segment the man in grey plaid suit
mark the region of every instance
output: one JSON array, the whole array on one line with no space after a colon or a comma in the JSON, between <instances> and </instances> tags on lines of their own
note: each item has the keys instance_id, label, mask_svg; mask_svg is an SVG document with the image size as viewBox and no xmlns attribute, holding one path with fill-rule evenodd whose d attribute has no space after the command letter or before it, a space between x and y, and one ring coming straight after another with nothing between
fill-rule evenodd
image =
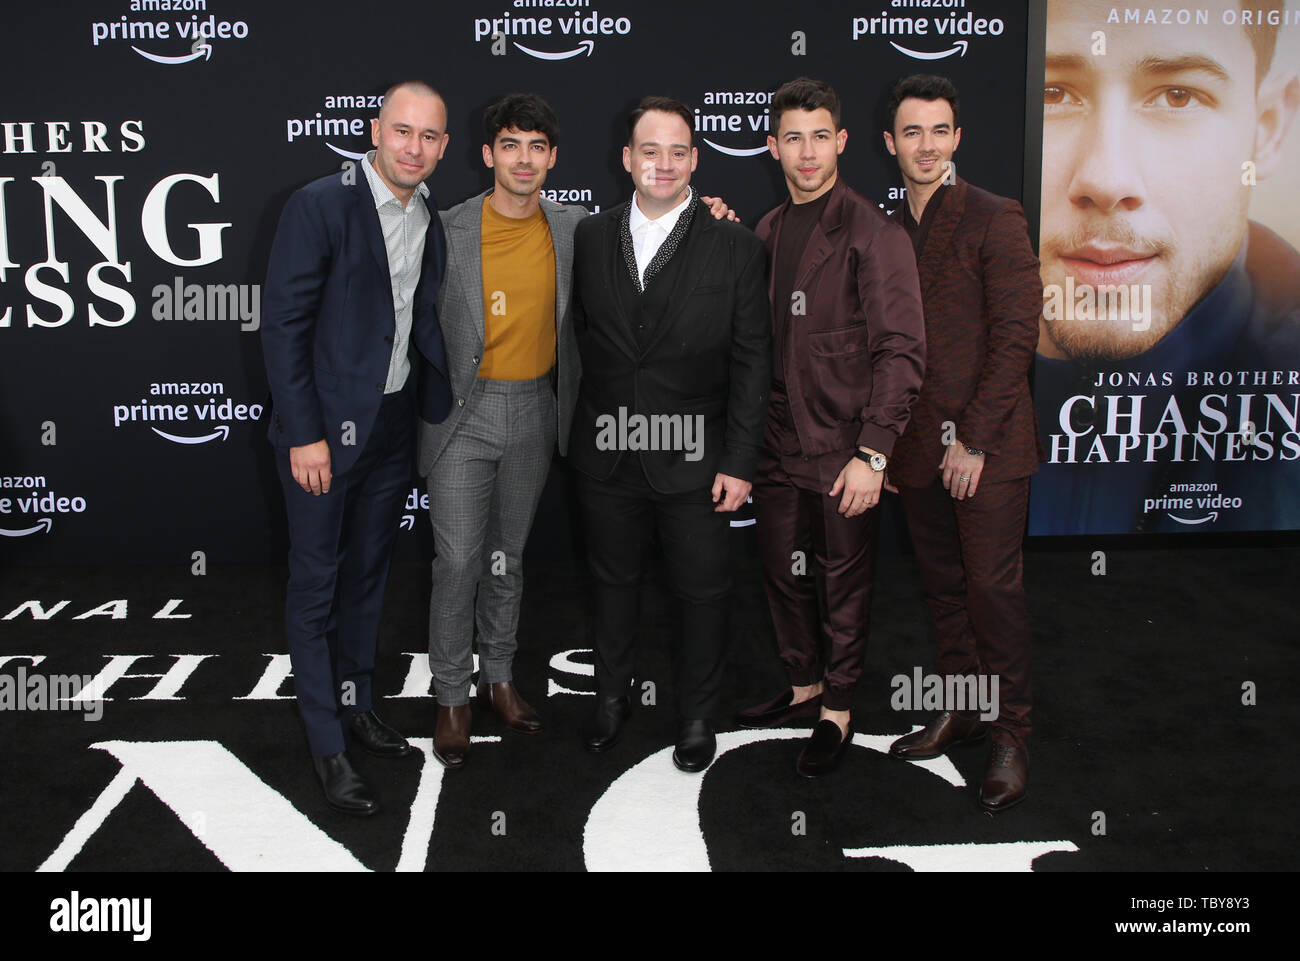
<instances>
[{"instance_id":1,"label":"man in grey plaid suit","mask_svg":"<svg viewBox=\"0 0 1300 961\"><path fill-rule=\"evenodd\" d=\"M469 749L472 642L476 625L480 657L479 704L498 714L509 728L526 734L541 733L541 721L514 688L512 669L522 588L522 554L558 439L560 453L565 453L579 376L579 359L569 315L574 228L588 213L582 206L556 204L539 196L546 174L556 161L558 124L552 109L536 95L510 95L485 110L483 159L495 175L493 188L442 213L448 244L448 267L438 306L446 343L453 398L450 415L440 424L421 423L418 467L427 484L436 555L432 568L429 658L438 703L433 752L449 770L463 767Z\"/></svg>"}]
</instances>

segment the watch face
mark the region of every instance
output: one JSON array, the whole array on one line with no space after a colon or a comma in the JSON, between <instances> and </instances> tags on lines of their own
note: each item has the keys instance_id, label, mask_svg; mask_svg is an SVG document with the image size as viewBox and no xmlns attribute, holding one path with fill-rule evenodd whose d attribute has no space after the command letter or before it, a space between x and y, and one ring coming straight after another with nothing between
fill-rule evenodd
<instances>
[{"instance_id":1,"label":"watch face","mask_svg":"<svg viewBox=\"0 0 1300 961\"><path fill-rule=\"evenodd\" d=\"M879 453L871 455L870 461L870 465L874 471L883 471L886 466L886 459L884 455Z\"/></svg>"}]
</instances>

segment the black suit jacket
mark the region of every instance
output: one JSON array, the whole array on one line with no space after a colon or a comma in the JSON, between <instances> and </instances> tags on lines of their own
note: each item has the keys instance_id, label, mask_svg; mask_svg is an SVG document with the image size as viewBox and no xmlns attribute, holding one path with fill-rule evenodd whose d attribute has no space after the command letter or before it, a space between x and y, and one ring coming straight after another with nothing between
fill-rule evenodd
<instances>
[{"instance_id":1,"label":"black suit jacket","mask_svg":"<svg viewBox=\"0 0 1300 961\"><path fill-rule=\"evenodd\" d=\"M395 316L387 254L372 193L364 171L357 168L349 178L333 173L298 189L286 203L272 247L263 298L262 345L273 402L269 433L271 442L281 449L328 440L332 473L345 473L363 450L384 395L395 331ZM434 198L421 201L416 193L411 202L426 202L430 214L419 281L414 297L411 338L412 377L416 379L421 417L434 424L446 418L451 402L445 350L437 313L438 294L445 267L445 238Z\"/></svg>"},{"instance_id":2,"label":"black suit jacket","mask_svg":"<svg viewBox=\"0 0 1300 961\"><path fill-rule=\"evenodd\" d=\"M569 457L575 468L600 481L610 477L628 451L599 442L602 426L621 415L703 417L703 442L698 460L688 460L682 450L636 450L650 486L663 493L679 493L711 487L718 472L752 482L764 431L770 379L770 322L766 283L766 250L754 234L739 224L715 220L702 203L673 259L682 258L664 316L647 341L639 346L630 319L635 306L620 275L627 275L619 234L627 203L585 219L575 230L574 318L583 374L571 435Z\"/></svg>"}]
</instances>

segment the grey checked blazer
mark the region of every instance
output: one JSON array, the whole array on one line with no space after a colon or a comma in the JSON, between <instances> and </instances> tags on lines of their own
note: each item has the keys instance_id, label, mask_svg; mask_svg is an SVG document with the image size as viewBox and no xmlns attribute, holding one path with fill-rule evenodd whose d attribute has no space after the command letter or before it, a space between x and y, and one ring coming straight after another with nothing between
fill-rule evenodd
<instances>
[{"instance_id":1,"label":"grey checked blazer","mask_svg":"<svg viewBox=\"0 0 1300 961\"><path fill-rule=\"evenodd\" d=\"M453 398L449 415L439 425L421 421L419 437L419 475L428 476L473 398L473 391L484 346L483 299L480 255L482 203L489 190L441 213L448 246L446 275L440 291L438 314L444 337ZM571 320L571 300L574 229L589 213L580 205L561 205L544 198L539 201L550 230L555 255L557 344L557 432L560 454L566 453L581 371L579 354Z\"/></svg>"}]
</instances>

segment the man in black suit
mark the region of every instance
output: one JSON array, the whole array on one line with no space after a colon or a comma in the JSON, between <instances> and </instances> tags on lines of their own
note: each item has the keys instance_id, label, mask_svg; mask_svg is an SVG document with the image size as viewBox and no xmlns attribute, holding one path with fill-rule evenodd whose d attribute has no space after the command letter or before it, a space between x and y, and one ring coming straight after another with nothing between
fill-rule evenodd
<instances>
[{"instance_id":1,"label":"man in black suit","mask_svg":"<svg viewBox=\"0 0 1300 961\"><path fill-rule=\"evenodd\" d=\"M371 706L371 684L382 603L401 506L411 483L416 411L431 424L445 419L451 402L444 345L435 307L445 264L445 241L435 202L424 183L447 148L446 111L441 97L429 85L412 81L390 87L371 132L375 149L355 168L314 181L293 194L285 206L271 252L264 294L263 349L273 400L270 432L285 498L290 537L286 627L298 701L318 777L330 805L351 814L373 815L378 804L345 753L345 730L350 730L370 754L393 757L411 752L405 739L377 718Z\"/></svg>"},{"instance_id":2,"label":"man in black suit","mask_svg":"<svg viewBox=\"0 0 1300 961\"><path fill-rule=\"evenodd\" d=\"M623 161L635 184L634 199L583 221L575 233L575 328L584 372L570 441L570 459L578 471L594 596L593 633L598 705L584 745L598 753L616 744L629 712L641 580L652 536L656 532L664 553L670 585L682 604L682 628L674 644L674 679L678 725L674 764L683 771L703 771L717 751L711 722L722 687L732 566L729 518L749 495L765 422L771 351L764 247L751 232L735 223L713 220L689 184L698 159L692 140L692 114L684 104L667 98L647 97L630 116Z\"/></svg>"}]
</instances>

